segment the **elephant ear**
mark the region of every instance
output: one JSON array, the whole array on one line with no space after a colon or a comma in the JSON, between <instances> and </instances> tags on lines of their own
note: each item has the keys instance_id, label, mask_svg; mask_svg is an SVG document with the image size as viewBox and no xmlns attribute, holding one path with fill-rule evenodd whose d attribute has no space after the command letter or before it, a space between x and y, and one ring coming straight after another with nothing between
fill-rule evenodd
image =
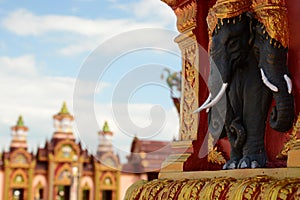
<instances>
[{"instance_id":1,"label":"elephant ear","mask_svg":"<svg viewBox=\"0 0 300 200\"><path fill-rule=\"evenodd\" d=\"M226 95L223 95L219 102L212 107L209 112L208 119L209 124L208 127L209 132L210 132L215 139L219 138L222 134L225 122L226 110ZM217 94L220 90L223 84L223 82L219 71L215 63L210 56L210 74L208 82L208 87L210 91L212 98L213 99Z\"/></svg>"}]
</instances>

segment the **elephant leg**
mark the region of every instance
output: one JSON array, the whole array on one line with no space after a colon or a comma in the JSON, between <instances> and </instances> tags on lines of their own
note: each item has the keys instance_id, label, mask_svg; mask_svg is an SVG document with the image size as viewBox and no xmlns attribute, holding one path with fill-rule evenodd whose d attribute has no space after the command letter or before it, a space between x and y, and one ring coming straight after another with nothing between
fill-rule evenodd
<instances>
[{"instance_id":1,"label":"elephant leg","mask_svg":"<svg viewBox=\"0 0 300 200\"><path fill-rule=\"evenodd\" d=\"M242 157L242 150L243 144L245 141L246 136L245 131L243 127L240 122L240 120L241 119L237 118L236 119L232 121L230 126L231 127L227 128L227 133L228 139L230 143L231 148L230 155L230 159L223 167L223 169L233 169L238 168L238 166L239 162Z\"/></svg>"},{"instance_id":2,"label":"elephant leg","mask_svg":"<svg viewBox=\"0 0 300 200\"><path fill-rule=\"evenodd\" d=\"M230 128L230 132L229 134L232 141L231 144L235 149L237 149L241 150L244 144L246 139L246 135L245 130L242 124L240 117L236 117L231 123Z\"/></svg>"},{"instance_id":3,"label":"elephant leg","mask_svg":"<svg viewBox=\"0 0 300 200\"><path fill-rule=\"evenodd\" d=\"M266 122L268 112L272 97L270 91L265 87L260 79L258 68L255 68L254 72L249 72L247 73L251 79L245 83L244 97L243 114L243 123L245 127L247 134L245 143L243 146L243 157L238 164L238 168L251 168L264 167L267 159L264 144L264 138Z\"/></svg>"},{"instance_id":4,"label":"elephant leg","mask_svg":"<svg viewBox=\"0 0 300 200\"><path fill-rule=\"evenodd\" d=\"M242 124L242 109L239 109L241 102L241 100L236 93L237 90L235 89L236 85L235 83L232 83L230 90L227 95L228 96L227 101L228 106L227 106L225 127L230 145L231 146L230 159L223 167L223 169L234 169L238 167L239 160L242 158L242 148L245 141L246 136L245 134L245 130Z\"/></svg>"}]
</instances>

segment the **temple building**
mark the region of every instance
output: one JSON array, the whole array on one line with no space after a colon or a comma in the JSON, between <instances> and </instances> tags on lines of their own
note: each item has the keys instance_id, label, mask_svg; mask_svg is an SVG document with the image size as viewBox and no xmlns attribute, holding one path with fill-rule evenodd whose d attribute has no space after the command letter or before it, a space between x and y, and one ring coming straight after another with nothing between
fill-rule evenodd
<instances>
[{"instance_id":1,"label":"temple building","mask_svg":"<svg viewBox=\"0 0 300 200\"><path fill-rule=\"evenodd\" d=\"M114 152L112 144L113 134L107 122L105 122L102 129L98 133L99 142L96 154L92 155L77 141L73 129L73 124L74 118L69 112L65 103L57 114L53 116L55 130L50 140L45 142L44 147L39 147L35 153L29 152L27 142L27 134L29 129L25 124L22 116L19 117L16 125L11 128L11 134L12 138L9 149L10 150L2 152L0 162L0 199L7 200L73 200L77 199L86 200L115 200L123 198L128 187L134 182L142 179L147 180L151 180L157 177L159 167L168 154L163 154L157 155L153 153L152 158L146 158L144 154L150 152L155 148L159 148L163 146L167 146L167 142L153 141L145 141L135 138L132 143L131 153L128 157L128 163L124 165L121 164L118 155ZM133 162L133 157L139 154L139 159ZM131 170L133 166L138 166L138 171ZM160 159L155 162L151 162L158 157Z\"/></svg>"}]
</instances>

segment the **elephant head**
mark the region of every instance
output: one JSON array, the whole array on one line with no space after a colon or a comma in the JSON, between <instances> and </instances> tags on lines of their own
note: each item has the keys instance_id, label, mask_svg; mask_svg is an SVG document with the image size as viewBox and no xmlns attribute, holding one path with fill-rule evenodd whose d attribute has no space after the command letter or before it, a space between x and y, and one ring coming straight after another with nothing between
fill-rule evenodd
<instances>
[{"instance_id":1,"label":"elephant head","mask_svg":"<svg viewBox=\"0 0 300 200\"><path fill-rule=\"evenodd\" d=\"M218 19L218 24L213 34L212 39L211 45L210 54L221 75L223 83L230 83L233 74L237 67L241 65L246 59L251 48L249 43L251 36L251 30L249 24L250 18L244 14L237 17L229 19Z\"/></svg>"},{"instance_id":2,"label":"elephant head","mask_svg":"<svg viewBox=\"0 0 300 200\"><path fill-rule=\"evenodd\" d=\"M265 26L258 22L254 28L256 33L254 47L256 50L257 56L259 59L259 66L261 73L262 79L266 86L269 87L273 94L276 105L272 110L270 120L270 126L275 130L282 132L288 131L292 127L294 118L294 101L292 93L292 84L286 62L287 62L287 48L283 47L281 43L270 37L266 30Z\"/></svg>"},{"instance_id":3,"label":"elephant head","mask_svg":"<svg viewBox=\"0 0 300 200\"><path fill-rule=\"evenodd\" d=\"M275 130L282 132L289 130L292 127L294 118L294 100L292 94L292 84L286 63L287 59L287 48L285 48L277 41L270 37L262 24L258 22L248 13L245 13L234 18L228 19L218 19L218 23L212 35L210 53L211 57L221 76L223 83L223 85L220 90L216 95L210 95L207 101L194 112L199 112L204 109L208 109L218 103L218 102L224 94L228 85L232 81L232 76L237 68L243 66L243 63L247 61L248 55L252 48L255 53L263 82L272 92L276 105L272 110L270 120L270 126Z\"/></svg>"},{"instance_id":4,"label":"elephant head","mask_svg":"<svg viewBox=\"0 0 300 200\"><path fill-rule=\"evenodd\" d=\"M218 23L212 34L212 38L210 48L210 54L211 66L215 66L219 73L221 77L223 83L218 93L210 95L206 102L193 113L199 112L202 110L207 109L217 104L222 97L225 93L227 87L230 83L232 79L234 73L238 67L243 66L243 63L246 62L249 53L252 48L253 38L254 36L252 32L251 25L251 18L245 13L233 18L223 19L218 19Z\"/></svg>"}]
</instances>

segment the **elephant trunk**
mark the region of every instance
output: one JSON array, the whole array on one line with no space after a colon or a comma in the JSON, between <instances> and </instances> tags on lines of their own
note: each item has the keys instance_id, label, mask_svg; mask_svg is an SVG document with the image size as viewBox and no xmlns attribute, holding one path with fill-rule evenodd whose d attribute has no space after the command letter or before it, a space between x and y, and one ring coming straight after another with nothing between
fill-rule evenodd
<instances>
[{"instance_id":1,"label":"elephant trunk","mask_svg":"<svg viewBox=\"0 0 300 200\"><path fill-rule=\"evenodd\" d=\"M276 106L272 108L272 110L270 118L270 126L275 130L280 132L284 132L289 130L292 127L294 119L294 103L293 96L289 94L284 95L281 93L275 93L274 91L273 96L276 102Z\"/></svg>"},{"instance_id":2,"label":"elephant trunk","mask_svg":"<svg viewBox=\"0 0 300 200\"><path fill-rule=\"evenodd\" d=\"M294 99L292 93L292 82L290 78L288 68L286 64L287 62L287 53L288 49L282 45L279 41L272 39L268 33L265 28L261 23L257 23L255 28L256 32L256 39L254 43L254 47L260 51L257 55L259 58L259 65L261 72L262 79L265 85L272 91L274 99L276 104L271 113L270 120L270 126L275 130L281 132L286 132L292 127L294 119Z\"/></svg>"},{"instance_id":3,"label":"elephant trunk","mask_svg":"<svg viewBox=\"0 0 300 200\"><path fill-rule=\"evenodd\" d=\"M281 51L279 50L273 49L273 54L268 54L268 55L266 60L270 62L260 61L261 69L262 79L266 86L272 91L273 95L276 105L272 109L270 119L270 126L275 130L281 132L286 132L292 127L294 119L294 99L292 93L291 94L292 86L291 81L288 75L289 73L287 67L284 62L276 61L271 59L270 56L275 58L280 58L280 56L272 56L270 55L274 55L274 51ZM286 56L281 54L281 58Z\"/></svg>"},{"instance_id":4,"label":"elephant trunk","mask_svg":"<svg viewBox=\"0 0 300 200\"><path fill-rule=\"evenodd\" d=\"M270 120L270 126L275 130L281 132L286 132L292 127L294 119L294 99L292 93L292 85L287 66L286 65L286 54L287 56L286 50L282 49L274 48L270 45L265 50L267 56L266 59L260 59L260 64L262 79L266 86L269 87L273 94L274 99L276 104L271 113Z\"/></svg>"}]
</instances>

